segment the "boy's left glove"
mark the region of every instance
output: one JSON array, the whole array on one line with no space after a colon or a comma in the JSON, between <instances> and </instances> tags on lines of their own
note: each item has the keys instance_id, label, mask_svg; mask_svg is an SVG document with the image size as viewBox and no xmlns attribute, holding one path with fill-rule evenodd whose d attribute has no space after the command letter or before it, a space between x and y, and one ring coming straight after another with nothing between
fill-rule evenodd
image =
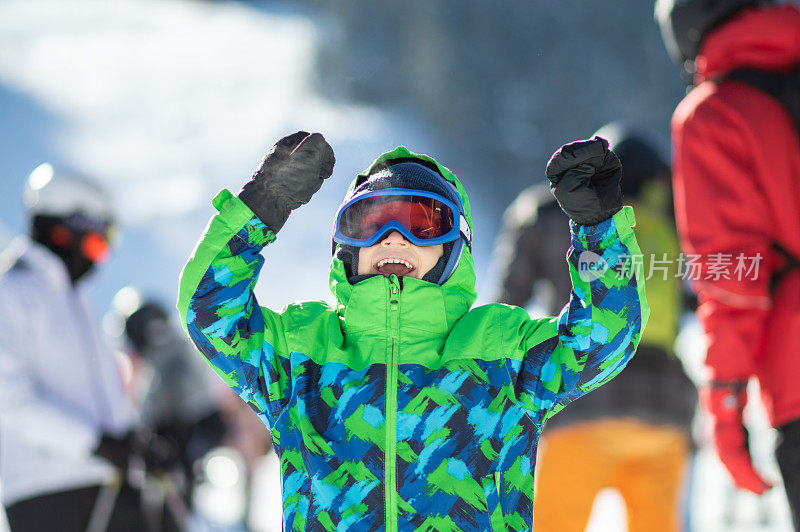
<instances>
[{"instance_id":1,"label":"boy's left glove","mask_svg":"<svg viewBox=\"0 0 800 532\"><path fill-rule=\"evenodd\" d=\"M282 228L292 210L309 201L313 194L319 190L323 181L331 175L335 161L333 150L321 134L299 131L278 141L264 159L250 181L245 184L238 196L258 217L270 229L276 233Z\"/></svg>"},{"instance_id":2,"label":"boy's left glove","mask_svg":"<svg viewBox=\"0 0 800 532\"><path fill-rule=\"evenodd\" d=\"M566 144L554 153L547 164L546 174L551 183L551 190L562 209L575 223L583 225L595 225L611 217L622 208L622 195L620 185L622 167L618 158L608 147L608 141L596 135L593 139L576 141Z\"/></svg>"}]
</instances>

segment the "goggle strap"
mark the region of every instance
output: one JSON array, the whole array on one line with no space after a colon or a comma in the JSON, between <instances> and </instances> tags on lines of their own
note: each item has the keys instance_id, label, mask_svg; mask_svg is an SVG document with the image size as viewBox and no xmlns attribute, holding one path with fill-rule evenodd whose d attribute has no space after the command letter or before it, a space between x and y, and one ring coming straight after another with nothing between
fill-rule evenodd
<instances>
[{"instance_id":1,"label":"goggle strap","mask_svg":"<svg viewBox=\"0 0 800 532\"><path fill-rule=\"evenodd\" d=\"M463 251L464 243L461 239L456 240L448 261L440 278L437 282L438 285L447 280L455 269L460 260Z\"/></svg>"},{"instance_id":2,"label":"goggle strap","mask_svg":"<svg viewBox=\"0 0 800 532\"><path fill-rule=\"evenodd\" d=\"M463 236L468 247L471 250L472 233L468 223L464 215L462 213L459 218L460 231Z\"/></svg>"}]
</instances>

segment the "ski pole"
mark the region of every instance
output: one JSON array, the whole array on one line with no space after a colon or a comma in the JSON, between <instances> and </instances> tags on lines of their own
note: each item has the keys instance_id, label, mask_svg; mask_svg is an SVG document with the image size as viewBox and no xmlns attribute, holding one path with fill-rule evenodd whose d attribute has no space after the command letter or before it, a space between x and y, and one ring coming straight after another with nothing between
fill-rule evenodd
<instances>
[{"instance_id":1,"label":"ski pole","mask_svg":"<svg viewBox=\"0 0 800 532\"><path fill-rule=\"evenodd\" d=\"M121 489L122 481L121 476L119 472L115 472L110 481L102 485L99 491L94 505L92 510L87 528L87 532L103 532L107 529L119 494Z\"/></svg>"}]
</instances>

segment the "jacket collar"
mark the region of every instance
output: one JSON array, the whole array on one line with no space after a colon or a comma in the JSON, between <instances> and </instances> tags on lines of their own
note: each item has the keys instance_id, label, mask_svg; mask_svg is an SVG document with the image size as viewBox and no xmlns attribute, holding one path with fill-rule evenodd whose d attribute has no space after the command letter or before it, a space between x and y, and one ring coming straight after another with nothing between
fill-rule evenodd
<instances>
[{"instance_id":1,"label":"jacket collar","mask_svg":"<svg viewBox=\"0 0 800 532\"><path fill-rule=\"evenodd\" d=\"M452 276L441 286L430 282L404 277L400 279L401 287L398 300L399 324L404 341L439 338L443 340L455 324L469 309L475 301L474 272L471 255L465 252ZM330 287L337 301L337 312L343 321L343 328L347 334L353 334L385 336L390 333L392 309L389 277L374 276L352 285L347 280L343 263L334 257L330 274Z\"/></svg>"},{"instance_id":2,"label":"jacket collar","mask_svg":"<svg viewBox=\"0 0 800 532\"><path fill-rule=\"evenodd\" d=\"M708 34L705 38L695 63L696 71L694 82L698 83L738 68L747 67L778 71L790 69L800 61L800 9L793 5L775 5L746 9Z\"/></svg>"}]
</instances>

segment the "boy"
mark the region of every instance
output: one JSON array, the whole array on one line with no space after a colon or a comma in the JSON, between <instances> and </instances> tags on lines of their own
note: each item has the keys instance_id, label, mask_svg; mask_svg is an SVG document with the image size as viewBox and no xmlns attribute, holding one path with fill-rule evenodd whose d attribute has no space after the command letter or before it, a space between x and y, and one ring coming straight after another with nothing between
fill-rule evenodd
<instances>
[{"instance_id":1,"label":"boy","mask_svg":"<svg viewBox=\"0 0 800 532\"><path fill-rule=\"evenodd\" d=\"M213 200L220 213L214 217L183 272L178 305L188 332L218 374L254 409L271 430L281 464L285 530L531 530L533 475L538 438L543 422L569 402L618 374L633 353L649 313L639 275L618 275L630 256L639 254L630 207L623 209L619 187L621 167L605 141L598 138L566 145L553 156L546 169L556 198L573 221L569 260L575 291L559 318L533 320L520 308L496 304L470 309L476 298L468 198L456 176L432 159L401 147L383 155L353 182L335 221L330 285L338 303L333 309L323 302L297 303L278 313L258 306L252 292L263 259L258 251L273 240L292 210L307 202L333 170L334 152L320 134L296 133L278 142L237 198L225 190ZM579 256L610 267L578 273Z\"/></svg>"}]
</instances>

